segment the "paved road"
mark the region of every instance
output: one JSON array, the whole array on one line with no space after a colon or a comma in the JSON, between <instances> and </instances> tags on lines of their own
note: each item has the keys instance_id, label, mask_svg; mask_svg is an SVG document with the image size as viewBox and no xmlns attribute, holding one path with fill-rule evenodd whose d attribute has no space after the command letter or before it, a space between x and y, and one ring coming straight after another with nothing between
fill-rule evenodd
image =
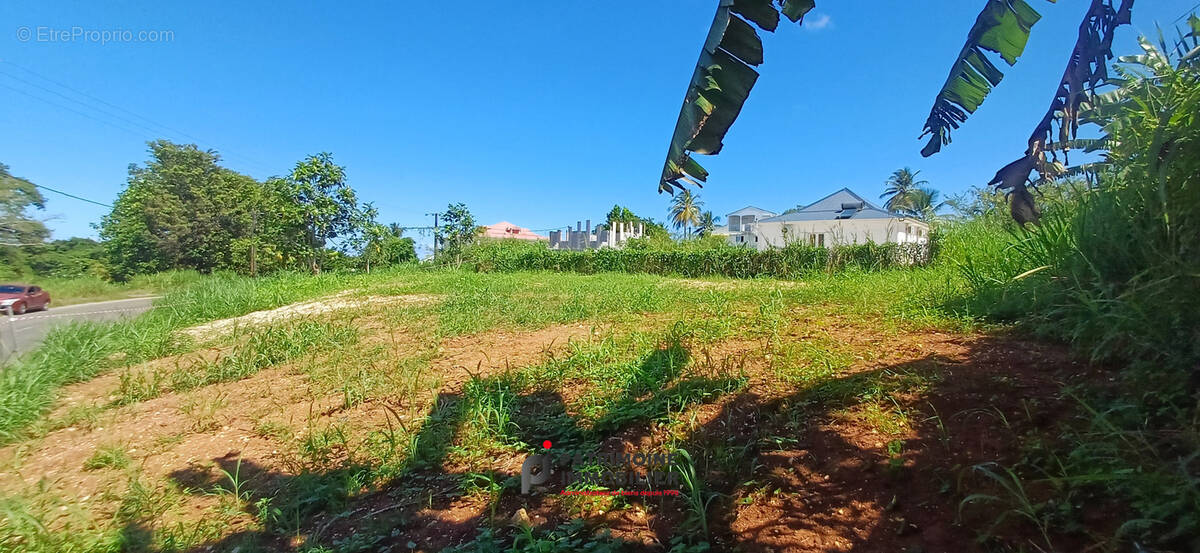
<instances>
[{"instance_id":1,"label":"paved road","mask_svg":"<svg viewBox=\"0 0 1200 553\"><path fill-rule=\"evenodd\" d=\"M116 320L137 315L149 309L155 297L144 297L128 299L107 301L61 307L52 307L46 311L37 311L18 316L9 317L5 314L0 314L0 340L4 340L4 347L0 349L0 358L14 342L17 356L37 347L51 329L55 326L74 321L88 321L99 322Z\"/></svg>"}]
</instances>

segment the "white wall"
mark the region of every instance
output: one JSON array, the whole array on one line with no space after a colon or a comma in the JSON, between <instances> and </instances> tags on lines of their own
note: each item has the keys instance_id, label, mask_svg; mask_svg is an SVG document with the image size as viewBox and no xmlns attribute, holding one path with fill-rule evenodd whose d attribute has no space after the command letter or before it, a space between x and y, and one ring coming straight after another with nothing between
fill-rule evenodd
<instances>
[{"instance_id":1,"label":"white wall","mask_svg":"<svg viewBox=\"0 0 1200 553\"><path fill-rule=\"evenodd\" d=\"M776 247L783 247L790 243L829 246L872 243L923 243L928 240L929 228L927 224L916 220L891 218L887 219L858 219L827 221L759 222L755 224L751 233L733 234L729 237L730 243L736 245L745 244L760 250Z\"/></svg>"}]
</instances>

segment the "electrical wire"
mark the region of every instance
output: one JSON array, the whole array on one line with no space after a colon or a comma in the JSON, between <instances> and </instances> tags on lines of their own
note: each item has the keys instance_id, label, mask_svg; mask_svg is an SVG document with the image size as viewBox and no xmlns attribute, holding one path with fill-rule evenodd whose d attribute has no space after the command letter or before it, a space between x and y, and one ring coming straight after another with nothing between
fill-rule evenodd
<instances>
[{"instance_id":1,"label":"electrical wire","mask_svg":"<svg viewBox=\"0 0 1200 553\"><path fill-rule=\"evenodd\" d=\"M28 97L74 113L86 118L115 128L131 134L140 138L144 138L143 134L105 120L99 119L88 114L77 110L34 95L3 83L0 83L0 87L6 88L20 94Z\"/></svg>"},{"instance_id":2,"label":"electrical wire","mask_svg":"<svg viewBox=\"0 0 1200 553\"><path fill-rule=\"evenodd\" d=\"M89 199L55 189L43 185L33 184L38 188L46 190L68 197L78 200L108 208L113 208L112 205Z\"/></svg>"},{"instance_id":3,"label":"electrical wire","mask_svg":"<svg viewBox=\"0 0 1200 553\"><path fill-rule=\"evenodd\" d=\"M265 171L272 171L267 166L253 159L227 149L222 149L209 142L116 105L26 68L6 60L0 60L1 63L18 69L45 81L101 104L147 122L160 129L155 129L74 98L16 76L6 71L0 71L0 73L14 80L68 100L117 120L142 129L154 135L168 134L172 133L192 140L201 145L212 146L225 156L236 159ZM94 120L110 124L80 112L9 86L1 85L17 92ZM142 134L123 128L117 127L139 136Z\"/></svg>"}]
</instances>

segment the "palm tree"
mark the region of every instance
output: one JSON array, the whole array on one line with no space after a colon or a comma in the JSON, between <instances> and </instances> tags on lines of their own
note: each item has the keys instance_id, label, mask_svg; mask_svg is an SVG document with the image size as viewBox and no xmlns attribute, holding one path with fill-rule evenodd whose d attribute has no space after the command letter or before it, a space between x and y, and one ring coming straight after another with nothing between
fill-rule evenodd
<instances>
[{"instance_id":1,"label":"palm tree","mask_svg":"<svg viewBox=\"0 0 1200 553\"><path fill-rule=\"evenodd\" d=\"M674 196L669 211L669 215L675 229L684 229L684 235L688 234L687 229L691 226L699 224L701 217L701 213L700 209L705 204L697 198L699 197L688 190L684 190Z\"/></svg>"},{"instance_id":2,"label":"palm tree","mask_svg":"<svg viewBox=\"0 0 1200 553\"><path fill-rule=\"evenodd\" d=\"M716 216L710 211L705 211L700 216L699 221L695 233L700 236L709 236L718 224L720 218Z\"/></svg>"},{"instance_id":3,"label":"palm tree","mask_svg":"<svg viewBox=\"0 0 1200 553\"><path fill-rule=\"evenodd\" d=\"M900 213L926 221L933 219L942 208L946 206L946 202L940 201L940 192L930 187L919 187L910 191L905 202L901 205L897 206L896 210Z\"/></svg>"},{"instance_id":4,"label":"palm tree","mask_svg":"<svg viewBox=\"0 0 1200 553\"><path fill-rule=\"evenodd\" d=\"M917 180L920 171L912 171L908 166L893 172L891 176L885 182L885 192L880 195L881 199L887 198L885 208L890 211L897 211L911 202L913 193L929 182L923 180Z\"/></svg>"}]
</instances>

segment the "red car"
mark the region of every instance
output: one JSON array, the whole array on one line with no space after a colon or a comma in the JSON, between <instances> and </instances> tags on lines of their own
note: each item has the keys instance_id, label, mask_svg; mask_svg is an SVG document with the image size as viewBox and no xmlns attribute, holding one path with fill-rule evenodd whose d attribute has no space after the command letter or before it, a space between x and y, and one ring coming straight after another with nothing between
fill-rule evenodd
<instances>
[{"instance_id":1,"label":"red car","mask_svg":"<svg viewBox=\"0 0 1200 553\"><path fill-rule=\"evenodd\" d=\"M32 310L43 310L48 309L50 302L50 296L46 291L36 286L13 284L2 284L0 288L0 312L11 310L13 315L20 315Z\"/></svg>"}]
</instances>

